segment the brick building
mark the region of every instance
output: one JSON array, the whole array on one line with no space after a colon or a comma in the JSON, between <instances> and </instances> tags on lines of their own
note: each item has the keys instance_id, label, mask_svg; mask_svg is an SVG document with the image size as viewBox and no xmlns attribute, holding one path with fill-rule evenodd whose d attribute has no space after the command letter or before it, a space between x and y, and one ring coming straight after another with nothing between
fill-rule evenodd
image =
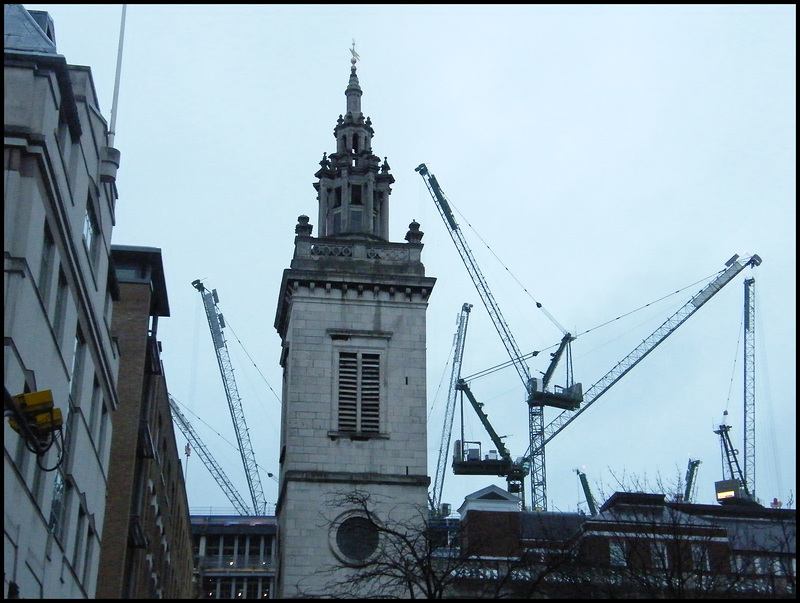
<instances>
[{"instance_id":1,"label":"brick building","mask_svg":"<svg viewBox=\"0 0 800 603\"><path fill-rule=\"evenodd\" d=\"M161 252L154 248L112 245L112 258L119 289L119 300L115 306L112 327L120 348L119 405L112 418L114 433L108 482L106 521L103 532L97 596L101 598L192 598L197 594L193 578L193 556L191 546L191 530L183 472L174 432L166 382L160 357L161 345L157 338L159 318L170 316Z\"/></svg>"}]
</instances>

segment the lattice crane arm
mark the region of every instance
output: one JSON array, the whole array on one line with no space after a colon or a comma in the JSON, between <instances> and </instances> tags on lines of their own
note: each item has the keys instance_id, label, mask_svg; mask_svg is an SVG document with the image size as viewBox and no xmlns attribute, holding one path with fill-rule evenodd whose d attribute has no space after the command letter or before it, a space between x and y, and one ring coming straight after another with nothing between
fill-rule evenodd
<instances>
[{"instance_id":1,"label":"lattice crane arm","mask_svg":"<svg viewBox=\"0 0 800 603\"><path fill-rule=\"evenodd\" d=\"M755 309L755 278L745 278L744 283L744 421L744 434L743 449L744 463L743 480L751 495L755 496L756 491L755 426L755 393Z\"/></svg>"},{"instance_id":2,"label":"lattice crane arm","mask_svg":"<svg viewBox=\"0 0 800 603\"><path fill-rule=\"evenodd\" d=\"M537 449L541 450L532 459L530 475L531 479L531 501L534 508L546 510L546 484L544 454L544 448L538 445L544 429L543 406L555 403L560 405L563 401L561 396L546 396L544 391L538 389L529 369L517 344L456 221L449 203L434 175L430 173L425 164L420 164L416 169L422 177L473 281L513 364L523 382L529 409L529 419L528 423L530 440L529 450ZM579 387L578 390L568 392L566 397L570 407L575 406L578 402L572 398L580 398ZM572 339L569 335L549 314L545 313L565 335L565 346ZM542 309L541 303L536 306Z\"/></svg>"},{"instance_id":3,"label":"lattice crane arm","mask_svg":"<svg viewBox=\"0 0 800 603\"><path fill-rule=\"evenodd\" d=\"M415 170L421 174L428 189L469 273L512 361L527 391L529 387L531 376L529 368L522 359L523 355L517 345L508 325L505 320L471 251L456 221L447 199L440 187L434 175L429 172L425 164L420 164Z\"/></svg>"},{"instance_id":4,"label":"lattice crane arm","mask_svg":"<svg viewBox=\"0 0 800 603\"><path fill-rule=\"evenodd\" d=\"M201 294L206 313L227 399L233 422L238 444L246 475L256 515L264 515L266 511L266 503L264 493L249 434L227 346L222 330L225 326L223 317L218 308L216 290L210 292L198 279L191 283Z\"/></svg>"},{"instance_id":5,"label":"lattice crane arm","mask_svg":"<svg viewBox=\"0 0 800 603\"><path fill-rule=\"evenodd\" d=\"M251 515L251 511L229 479L195 431L188 420L181 412L175 399L169 394L169 401L171 413L176 423L207 468L240 515Z\"/></svg>"},{"instance_id":6,"label":"lattice crane arm","mask_svg":"<svg viewBox=\"0 0 800 603\"><path fill-rule=\"evenodd\" d=\"M577 410L565 410L545 427L542 447L547 443L605 393L618 381L660 344L746 267L754 267L760 265L763 260L756 254L740 260L737 254L726 262L726 268L713 280L705 286L640 344L583 394L583 402ZM538 451L534 449L534 454Z\"/></svg>"},{"instance_id":7,"label":"lattice crane arm","mask_svg":"<svg viewBox=\"0 0 800 603\"><path fill-rule=\"evenodd\" d=\"M445 476L447 471L447 462L449 455L455 404L457 393L456 387L460 377L467 326L472 304L464 303L459 316L457 329L454 342L454 355L443 427L438 456L435 476L429 496L430 510L435 513L439 512L441 508L441 501Z\"/></svg>"}]
</instances>

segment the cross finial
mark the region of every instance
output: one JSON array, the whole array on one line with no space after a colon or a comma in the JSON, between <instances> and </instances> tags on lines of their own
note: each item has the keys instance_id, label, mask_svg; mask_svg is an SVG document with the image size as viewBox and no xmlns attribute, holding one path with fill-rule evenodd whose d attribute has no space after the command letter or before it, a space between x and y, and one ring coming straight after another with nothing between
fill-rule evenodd
<instances>
[{"instance_id":1,"label":"cross finial","mask_svg":"<svg viewBox=\"0 0 800 603\"><path fill-rule=\"evenodd\" d=\"M360 58L359 54L356 52L355 47L355 42L353 38L351 49L350 48L351 52L352 55L351 62L354 66L356 63Z\"/></svg>"}]
</instances>

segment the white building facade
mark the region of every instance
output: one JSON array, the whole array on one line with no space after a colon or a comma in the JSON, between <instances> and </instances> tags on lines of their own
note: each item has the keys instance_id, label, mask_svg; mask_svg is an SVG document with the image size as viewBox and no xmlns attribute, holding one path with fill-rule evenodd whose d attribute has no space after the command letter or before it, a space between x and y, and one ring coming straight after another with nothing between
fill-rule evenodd
<instances>
[{"instance_id":1,"label":"white building facade","mask_svg":"<svg viewBox=\"0 0 800 603\"><path fill-rule=\"evenodd\" d=\"M112 415L117 405L116 383L119 365L119 352L109 330L116 283L109 267L111 235L117 194L115 180L120 154L110 146L107 123L100 111L90 68L70 65L56 51L54 25L47 13L9 4L4 6L4 372L6 418L16 419L17 430L4 420L4 570L6 598L94 598L105 508ZM21 394L43 392L60 412L64 424L53 432L20 429Z\"/></svg>"}]
</instances>

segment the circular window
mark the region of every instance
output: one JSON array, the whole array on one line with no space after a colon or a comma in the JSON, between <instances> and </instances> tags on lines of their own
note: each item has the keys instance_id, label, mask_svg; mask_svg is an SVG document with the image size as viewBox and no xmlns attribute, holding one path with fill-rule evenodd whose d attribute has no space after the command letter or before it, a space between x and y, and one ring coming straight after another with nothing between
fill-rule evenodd
<instances>
[{"instance_id":1,"label":"circular window","mask_svg":"<svg viewBox=\"0 0 800 603\"><path fill-rule=\"evenodd\" d=\"M375 523L368 517L360 515L352 515L340 521L335 529L335 549L344 562L355 564L365 563L377 550L379 542L379 531Z\"/></svg>"}]
</instances>

